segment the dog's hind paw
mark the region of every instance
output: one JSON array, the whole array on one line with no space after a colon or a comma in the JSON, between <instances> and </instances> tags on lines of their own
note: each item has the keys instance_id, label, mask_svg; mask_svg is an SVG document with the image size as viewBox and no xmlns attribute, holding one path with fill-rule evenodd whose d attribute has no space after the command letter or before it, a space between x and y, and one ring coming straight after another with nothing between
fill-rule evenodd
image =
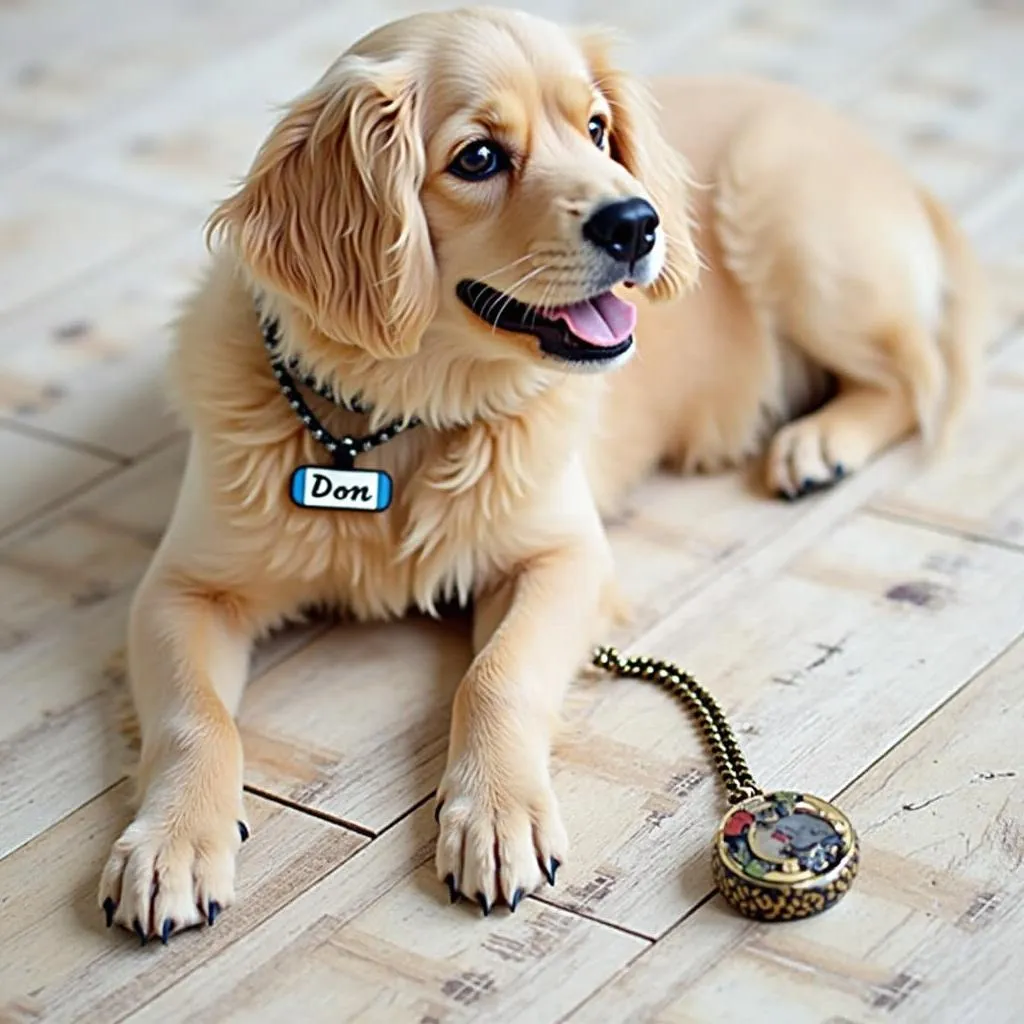
<instances>
[{"instance_id":1,"label":"dog's hind paw","mask_svg":"<svg viewBox=\"0 0 1024 1024\"><path fill-rule=\"evenodd\" d=\"M768 488L771 492L792 500L829 488L852 472L862 468L871 452L862 444L854 431L841 431L827 419L815 414L794 421L781 428L773 438L768 451L766 468Z\"/></svg>"}]
</instances>

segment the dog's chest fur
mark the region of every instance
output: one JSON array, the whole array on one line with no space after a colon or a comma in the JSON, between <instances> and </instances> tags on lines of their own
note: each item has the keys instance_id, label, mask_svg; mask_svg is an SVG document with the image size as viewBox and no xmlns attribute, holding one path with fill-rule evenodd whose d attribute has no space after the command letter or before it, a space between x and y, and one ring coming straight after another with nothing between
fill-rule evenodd
<instances>
[{"instance_id":1,"label":"dog's chest fur","mask_svg":"<svg viewBox=\"0 0 1024 1024\"><path fill-rule=\"evenodd\" d=\"M209 543L222 549L223 576L230 578L241 565L258 565L263 584L294 590L297 603L331 605L362 618L392 617L415 607L430 610L442 600L465 599L516 564L526 549L534 549L545 524L530 513L581 443L592 398L592 384L571 382L535 397L519 415L473 422L468 426L440 432L421 425L359 458L359 467L389 472L395 485L392 507L380 513L298 508L289 500L290 477L298 466L326 463L326 453L299 421L278 390L250 307L237 303L213 319L205 315L203 291L184 315L172 368L179 387L179 403L196 438L206 498L219 507L218 534ZM310 399L331 433L357 433L366 430L366 420Z\"/></svg>"}]
</instances>

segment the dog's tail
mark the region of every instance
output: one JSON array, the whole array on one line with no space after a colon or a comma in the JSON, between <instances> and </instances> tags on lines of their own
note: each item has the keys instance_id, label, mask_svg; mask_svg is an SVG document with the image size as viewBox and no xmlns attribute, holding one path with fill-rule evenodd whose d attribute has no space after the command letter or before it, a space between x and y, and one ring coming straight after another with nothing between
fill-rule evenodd
<instances>
[{"instance_id":1,"label":"dog's tail","mask_svg":"<svg viewBox=\"0 0 1024 1024\"><path fill-rule=\"evenodd\" d=\"M989 302L984 273L966 234L947 210L934 196L922 189L919 194L941 252L944 266L944 302L936 340L945 372L945 386L941 404L930 419L933 429L928 431L928 420L922 419L922 429L938 450L944 448L954 434L977 387L989 332Z\"/></svg>"}]
</instances>

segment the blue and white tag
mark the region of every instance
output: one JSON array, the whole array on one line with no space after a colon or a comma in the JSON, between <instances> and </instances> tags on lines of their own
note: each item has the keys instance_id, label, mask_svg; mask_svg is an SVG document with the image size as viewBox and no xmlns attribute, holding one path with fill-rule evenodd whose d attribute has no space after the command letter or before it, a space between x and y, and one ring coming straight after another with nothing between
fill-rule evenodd
<instances>
[{"instance_id":1,"label":"blue and white tag","mask_svg":"<svg viewBox=\"0 0 1024 1024\"><path fill-rule=\"evenodd\" d=\"M339 469L317 466L303 466L294 471L291 481L291 499L299 507L352 511L382 512L389 507L392 497L392 480L387 473L375 470Z\"/></svg>"}]
</instances>

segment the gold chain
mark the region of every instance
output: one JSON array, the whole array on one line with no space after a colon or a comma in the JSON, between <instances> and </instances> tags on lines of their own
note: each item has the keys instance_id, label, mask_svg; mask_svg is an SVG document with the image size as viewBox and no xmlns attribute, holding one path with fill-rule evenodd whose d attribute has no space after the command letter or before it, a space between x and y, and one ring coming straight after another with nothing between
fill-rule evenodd
<instances>
[{"instance_id":1,"label":"gold chain","mask_svg":"<svg viewBox=\"0 0 1024 1024\"><path fill-rule=\"evenodd\" d=\"M593 665L624 678L634 678L650 681L662 686L682 701L702 730L716 767L726 789L729 803L736 804L760 794L761 790L755 782L733 732L716 700L690 675L671 662L647 657L623 657L615 647L599 647L593 655Z\"/></svg>"}]
</instances>

